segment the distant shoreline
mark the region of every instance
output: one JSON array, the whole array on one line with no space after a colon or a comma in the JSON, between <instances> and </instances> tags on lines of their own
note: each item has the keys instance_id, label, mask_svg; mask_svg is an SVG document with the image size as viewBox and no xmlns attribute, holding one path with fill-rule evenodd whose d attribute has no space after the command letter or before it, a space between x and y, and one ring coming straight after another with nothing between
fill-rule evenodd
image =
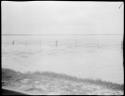
<instances>
[{"instance_id":1,"label":"distant shoreline","mask_svg":"<svg viewBox=\"0 0 125 96\"><path fill-rule=\"evenodd\" d=\"M124 34L2 34L2 36L62 36L73 35L78 36L76 35L83 36L122 36Z\"/></svg>"}]
</instances>

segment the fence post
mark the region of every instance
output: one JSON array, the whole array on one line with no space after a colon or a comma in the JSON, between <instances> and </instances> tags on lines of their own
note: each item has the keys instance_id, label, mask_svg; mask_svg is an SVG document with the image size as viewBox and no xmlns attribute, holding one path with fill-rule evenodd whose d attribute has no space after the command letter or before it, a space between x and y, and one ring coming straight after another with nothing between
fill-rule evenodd
<instances>
[{"instance_id":1,"label":"fence post","mask_svg":"<svg viewBox=\"0 0 125 96\"><path fill-rule=\"evenodd\" d=\"M58 45L58 41L56 39L56 48Z\"/></svg>"},{"instance_id":2,"label":"fence post","mask_svg":"<svg viewBox=\"0 0 125 96\"><path fill-rule=\"evenodd\" d=\"M75 47L77 47L77 40L75 40Z\"/></svg>"},{"instance_id":3,"label":"fence post","mask_svg":"<svg viewBox=\"0 0 125 96\"><path fill-rule=\"evenodd\" d=\"M12 45L16 44L15 43L14 39L12 42Z\"/></svg>"}]
</instances>

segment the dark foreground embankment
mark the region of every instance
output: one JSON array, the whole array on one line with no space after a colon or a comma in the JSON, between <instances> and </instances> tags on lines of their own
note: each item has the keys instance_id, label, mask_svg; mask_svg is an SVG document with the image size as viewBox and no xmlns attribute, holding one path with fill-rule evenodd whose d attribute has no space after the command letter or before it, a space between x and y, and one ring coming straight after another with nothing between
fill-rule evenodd
<instances>
[{"instance_id":1,"label":"dark foreground embankment","mask_svg":"<svg viewBox=\"0 0 125 96\"><path fill-rule=\"evenodd\" d=\"M2 95L29 95L27 94L26 94L19 92L14 91L5 89L2 89Z\"/></svg>"}]
</instances>

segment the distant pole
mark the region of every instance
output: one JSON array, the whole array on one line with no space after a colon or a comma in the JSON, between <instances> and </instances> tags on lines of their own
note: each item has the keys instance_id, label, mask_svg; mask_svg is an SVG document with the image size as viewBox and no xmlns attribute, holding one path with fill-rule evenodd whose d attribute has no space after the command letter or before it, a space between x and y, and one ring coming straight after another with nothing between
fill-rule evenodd
<instances>
[{"instance_id":1,"label":"distant pole","mask_svg":"<svg viewBox=\"0 0 125 96\"><path fill-rule=\"evenodd\" d=\"M58 45L58 41L56 39L56 48Z\"/></svg>"},{"instance_id":2,"label":"distant pole","mask_svg":"<svg viewBox=\"0 0 125 96\"><path fill-rule=\"evenodd\" d=\"M12 44L13 46L15 43L13 39Z\"/></svg>"},{"instance_id":3,"label":"distant pole","mask_svg":"<svg viewBox=\"0 0 125 96\"><path fill-rule=\"evenodd\" d=\"M75 40L75 47L77 47L77 40Z\"/></svg>"}]
</instances>

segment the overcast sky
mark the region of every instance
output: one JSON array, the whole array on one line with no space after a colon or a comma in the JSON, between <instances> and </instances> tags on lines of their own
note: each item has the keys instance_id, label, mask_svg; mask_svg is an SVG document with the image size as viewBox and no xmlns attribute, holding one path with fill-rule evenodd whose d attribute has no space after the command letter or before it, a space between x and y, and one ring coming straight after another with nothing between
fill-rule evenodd
<instances>
[{"instance_id":1,"label":"overcast sky","mask_svg":"<svg viewBox=\"0 0 125 96\"><path fill-rule=\"evenodd\" d=\"M72 2L56 1L28 2L16 2L2 1L2 33L5 34L53 34L71 34L69 33L76 34L123 34L123 16L124 4L121 2ZM118 7L122 4L121 8Z\"/></svg>"}]
</instances>

